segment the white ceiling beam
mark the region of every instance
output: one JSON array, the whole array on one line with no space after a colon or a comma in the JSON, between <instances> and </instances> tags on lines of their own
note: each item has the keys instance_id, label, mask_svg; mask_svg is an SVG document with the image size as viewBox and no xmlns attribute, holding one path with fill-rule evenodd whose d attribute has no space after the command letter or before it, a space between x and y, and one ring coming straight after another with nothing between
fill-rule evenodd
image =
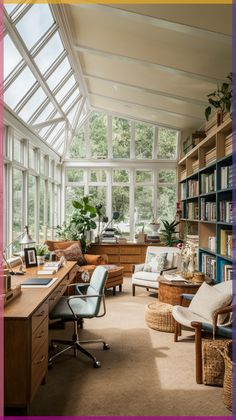
<instances>
[{"instance_id":1,"label":"white ceiling beam","mask_svg":"<svg viewBox=\"0 0 236 420\"><path fill-rule=\"evenodd\" d=\"M203 121L203 119L205 118L194 115L189 115L184 113L168 111L168 110L162 108L145 105L138 103L122 99L120 99L112 97L105 95L93 93L89 93L89 97L96 96L94 97L99 97L106 100L110 100L113 102L119 103L123 105L129 105L142 108L149 109L153 111L155 111L165 113L172 116L184 117L198 119L199 121Z\"/></svg>"},{"instance_id":2,"label":"white ceiling beam","mask_svg":"<svg viewBox=\"0 0 236 420\"><path fill-rule=\"evenodd\" d=\"M181 33L188 36L193 36L210 40L217 42L222 42L227 45L232 45L232 38L230 35L224 34L220 32L212 31L193 26L188 25L181 23L174 22L169 20L146 15L135 12L122 9L122 6L115 5L115 7L106 5L96 4L77 4L78 7L87 9L96 10L101 12L105 12L109 13L114 16L118 16L138 23L142 23L150 25L159 28L176 32Z\"/></svg>"},{"instance_id":3,"label":"white ceiling beam","mask_svg":"<svg viewBox=\"0 0 236 420\"><path fill-rule=\"evenodd\" d=\"M206 106L207 102L206 100L204 101L188 97L172 94L166 93L168 92L159 91L147 88L140 86L122 82L115 80L109 79L94 75L85 73L84 75L84 79L91 80L96 80L115 85L122 86L122 87L138 91L140 92L141 91L150 94L164 97L187 103L190 103L195 105Z\"/></svg>"},{"instance_id":4,"label":"white ceiling beam","mask_svg":"<svg viewBox=\"0 0 236 420\"><path fill-rule=\"evenodd\" d=\"M113 60L122 61L137 65L141 65L149 68L153 68L157 70L163 71L172 75L187 77L193 79L199 80L214 84L223 82L221 80L207 76L195 73L180 69L156 63L141 59L123 55L117 54L110 52L80 45L74 43L74 49L79 52L92 54L106 58L112 59Z\"/></svg>"},{"instance_id":5,"label":"white ceiling beam","mask_svg":"<svg viewBox=\"0 0 236 420\"><path fill-rule=\"evenodd\" d=\"M48 126L52 124L55 124L60 122L65 121L64 118L55 118L57 119L48 120L44 122L32 125L34 129L38 129Z\"/></svg>"}]
</instances>

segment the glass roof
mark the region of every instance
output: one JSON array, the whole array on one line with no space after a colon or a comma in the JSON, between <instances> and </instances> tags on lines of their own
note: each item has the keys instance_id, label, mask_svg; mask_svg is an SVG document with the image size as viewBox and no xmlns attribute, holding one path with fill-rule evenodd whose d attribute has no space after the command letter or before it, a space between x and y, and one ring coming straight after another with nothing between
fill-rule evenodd
<instances>
[{"instance_id":1,"label":"glass roof","mask_svg":"<svg viewBox=\"0 0 236 420\"><path fill-rule=\"evenodd\" d=\"M88 112L88 107L85 100L83 110L78 104L82 97L81 92L68 51L65 50L63 40L50 4L5 4L4 6L7 24L4 39L4 96L5 104L21 119L26 123L44 140L55 150L59 153L63 153L67 127L70 133L75 131L74 123L81 120L81 116ZM78 111L82 114L76 118ZM55 123L56 118L62 119ZM27 49L28 55L24 54Z\"/></svg>"}]
</instances>

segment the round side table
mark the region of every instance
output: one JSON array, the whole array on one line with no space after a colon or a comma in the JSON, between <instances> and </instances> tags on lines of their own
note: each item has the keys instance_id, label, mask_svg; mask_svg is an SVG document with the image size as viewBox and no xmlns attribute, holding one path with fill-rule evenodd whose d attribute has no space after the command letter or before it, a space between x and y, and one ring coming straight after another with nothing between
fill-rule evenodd
<instances>
[{"instance_id":1,"label":"round side table","mask_svg":"<svg viewBox=\"0 0 236 420\"><path fill-rule=\"evenodd\" d=\"M195 284L188 281L178 282L174 282L166 280L161 277L159 281L159 290L158 295L159 301L173 305L179 305L180 303L180 295L184 293L191 294L195 294L200 286L200 284ZM183 306L188 306L190 302L187 302L183 301Z\"/></svg>"}]
</instances>

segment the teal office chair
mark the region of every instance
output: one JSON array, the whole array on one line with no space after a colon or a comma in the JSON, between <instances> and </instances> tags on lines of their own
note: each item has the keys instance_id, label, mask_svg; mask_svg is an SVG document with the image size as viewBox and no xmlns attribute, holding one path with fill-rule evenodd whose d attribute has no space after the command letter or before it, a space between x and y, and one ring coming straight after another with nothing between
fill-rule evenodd
<instances>
[{"instance_id":1,"label":"teal office chair","mask_svg":"<svg viewBox=\"0 0 236 420\"><path fill-rule=\"evenodd\" d=\"M68 350L73 348L75 358L78 350L93 360L94 364L92 365L96 368L100 367L101 363L87 350L80 344L99 343L103 343L103 349L105 350L109 349L109 345L101 339L81 341L79 339L77 322L83 318L101 317L105 315L106 311L104 289L108 275L108 271L102 266L97 266L93 273L89 285L83 283L81 284L71 284L67 287L76 286L77 295L69 296L63 296L50 314L50 320L60 320L64 322L73 321L74 327L74 331L72 336L72 340L64 340L56 339L51 341L52 347L54 348L56 344L61 344L67 346L49 357L49 364L50 368L54 359ZM86 294L81 294L83 287L87 288ZM103 302L103 310L101 314L99 313L101 304Z\"/></svg>"}]
</instances>

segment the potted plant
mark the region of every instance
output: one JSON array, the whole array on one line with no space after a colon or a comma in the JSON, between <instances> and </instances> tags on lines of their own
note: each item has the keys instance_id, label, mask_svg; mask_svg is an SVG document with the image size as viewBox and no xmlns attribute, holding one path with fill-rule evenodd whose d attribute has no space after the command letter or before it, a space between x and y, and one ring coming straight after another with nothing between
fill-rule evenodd
<instances>
[{"instance_id":1,"label":"potted plant","mask_svg":"<svg viewBox=\"0 0 236 420\"><path fill-rule=\"evenodd\" d=\"M96 229L97 225L94 219L95 219L98 214L99 217L99 211L96 207L92 206L89 202L89 197L85 196L79 201L73 200L72 204L75 209L70 218L67 222L64 222L62 226L57 226L57 235L60 239L75 240L80 240L81 244L82 252L85 253L87 248L86 237L86 233L94 229Z\"/></svg>"},{"instance_id":2,"label":"potted plant","mask_svg":"<svg viewBox=\"0 0 236 420\"><path fill-rule=\"evenodd\" d=\"M173 246L182 241L176 236L176 231L175 229L179 222L174 221L170 223L168 220L162 220L162 222L164 227L165 228L161 230L161 238L160 238L162 243L167 246Z\"/></svg>"},{"instance_id":3,"label":"potted plant","mask_svg":"<svg viewBox=\"0 0 236 420\"><path fill-rule=\"evenodd\" d=\"M223 115L226 111L227 112L229 113L231 118L232 118L232 71L227 77L228 81L221 84L221 86L218 85L216 90L213 92L207 95L209 104L210 104L205 110L205 116L207 121L208 121L212 111L212 107L218 110L217 115L217 126L219 126L223 121Z\"/></svg>"},{"instance_id":4,"label":"potted plant","mask_svg":"<svg viewBox=\"0 0 236 420\"><path fill-rule=\"evenodd\" d=\"M36 252L38 265L39 265L43 264L45 260L45 256L49 253L48 248L46 245L42 244L38 244L35 246Z\"/></svg>"}]
</instances>

